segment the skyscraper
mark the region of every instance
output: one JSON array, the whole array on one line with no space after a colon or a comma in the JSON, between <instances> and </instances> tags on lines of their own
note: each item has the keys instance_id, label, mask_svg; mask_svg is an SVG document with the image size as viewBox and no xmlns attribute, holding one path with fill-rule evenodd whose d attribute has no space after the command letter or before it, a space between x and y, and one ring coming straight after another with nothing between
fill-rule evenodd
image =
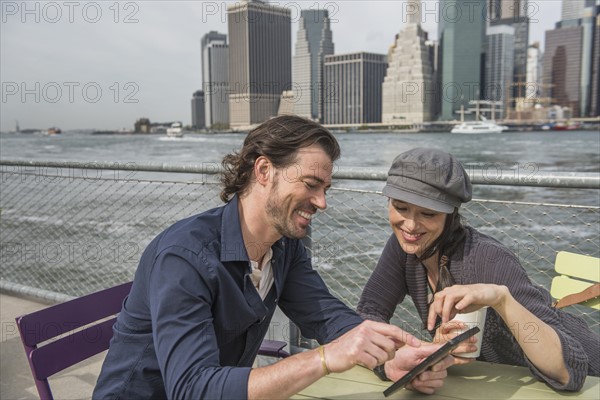
<instances>
[{"instance_id":1,"label":"skyscraper","mask_svg":"<svg viewBox=\"0 0 600 400\"><path fill-rule=\"evenodd\" d=\"M542 86L542 75L543 71L542 66L542 53L539 42L534 42L528 49L527 73L526 78L526 97L525 95L526 105L530 106L536 103L542 94L541 90Z\"/></svg>"},{"instance_id":2,"label":"skyscraper","mask_svg":"<svg viewBox=\"0 0 600 400\"><path fill-rule=\"evenodd\" d=\"M593 57L592 72L591 99L590 114L592 116L600 116L600 13L597 13L595 20L594 48L592 53Z\"/></svg>"},{"instance_id":3,"label":"skyscraper","mask_svg":"<svg viewBox=\"0 0 600 400\"><path fill-rule=\"evenodd\" d=\"M583 34L583 28L580 26L568 26L546 31L545 40L544 65L544 79L545 97L551 98L551 102L558 105L571 108L573 117L580 117L581 81L581 69Z\"/></svg>"},{"instance_id":4,"label":"skyscraper","mask_svg":"<svg viewBox=\"0 0 600 400\"><path fill-rule=\"evenodd\" d=\"M434 106L436 98L435 80L431 47L427 45L427 33L423 31L420 24L421 16L420 8L421 4L419 0L410 0L406 7L408 18L406 25L396 37L395 41L389 53L387 70L382 89L382 122L404 124L420 123L433 120L434 115Z\"/></svg>"},{"instance_id":5,"label":"skyscraper","mask_svg":"<svg viewBox=\"0 0 600 400\"><path fill-rule=\"evenodd\" d=\"M295 114L318 121L323 121L323 68L325 56L334 53L334 48L328 10L320 10L302 10L301 13L293 63L293 88L295 100L294 109Z\"/></svg>"},{"instance_id":6,"label":"skyscraper","mask_svg":"<svg viewBox=\"0 0 600 400\"><path fill-rule=\"evenodd\" d=\"M235 127L245 127L260 123L277 114L280 99L283 92L291 89L291 12L289 8L281 8L258 0L237 2L227 8L229 43L229 79L230 85L229 96L230 126Z\"/></svg>"},{"instance_id":7,"label":"skyscraper","mask_svg":"<svg viewBox=\"0 0 600 400\"><path fill-rule=\"evenodd\" d=\"M440 68L441 84L440 90L441 100L441 120L454 120L462 105L468 106L469 100L479 100L482 93L482 63L484 51L485 18L481 16L482 10L485 10L486 0L441 0L440 13L440 48L441 64ZM468 10L475 10L473 13Z\"/></svg>"},{"instance_id":8,"label":"skyscraper","mask_svg":"<svg viewBox=\"0 0 600 400\"><path fill-rule=\"evenodd\" d=\"M526 89L527 61L527 55L529 43L529 14L534 12L528 8L528 0L489 0L490 20L490 25L494 26L507 25L513 27L515 31L514 36L513 74L511 80L512 90L506 94L510 98L511 106L515 105L513 99L518 99L522 100L525 96ZM492 60L492 64L502 60Z\"/></svg>"},{"instance_id":9,"label":"skyscraper","mask_svg":"<svg viewBox=\"0 0 600 400\"><path fill-rule=\"evenodd\" d=\"M581 24L583 30L582 47L581 74L581 79L580 84L581 88L580 107L581 116L586 117L592 115L591 110L591 101L593 66L593 62L592 58L594 47L594 36L599 33L595 31L596 19L599 7L587 7L582 11Z\"/></svg>"},{"instance_id":10,"label":"skyscraper","mask_svg":"<svg viewBox=\"0 0 600 400\"><path fill-rule=\"evenodd\" d=\"M205 34L201 40L202 61L203 69L203 86L205 105L205 118L206 126L210 127L214 125L224 127L229 124L229 109L228 92L229 88L228 65L229 58L227 40L227 35L219 33L215 31L211 31Z\"/></svg>"},{"instance_id":11,"label":"skyscraper","mask_svg":"<svg viewBox=\"0 0 600 400\"><path fill-rule=\"evenodd\" d=\"M192 121L192 127L196 129L201 129L206 127L205 118L205 98L203 90L199 90L194 93L191 101Z\"/></svg>"},{"instance_id":12,"label":"skyscraper","mask_svg":"<svg viewBox=\"0 0 600 400\"><path fill-rule=\"evenodd\" d=\"M595 51L595 41L598 34L597 25L597 18L600 11L600 6L583 7L590 3L578 1L574 4L563 2L563 16L570 19L558 21L554 30L546 31L546 47L544 63L544 84L551 84L547 92L554 102L558 105L571 108L573 117L583 117L596 115L594 100L593 95L595 91L594 82L594 74L597 73L598 55Z\"/></svg>"},{"instance_id":13,"label":"skyscraper","mask_svg":"<svg viewBox=\"0 0 600 400\"><path fill-rule=\"evenodd\" d=\"M325 57L325 79L324 86L327 92L325 96L325 111L324 124L360 124L381 122L382 108L382 98L381 94L382 84L387 67L386 56L372 53L360 52L340 55L329 55Z\"/></svg>"},{"instance_id":14,"label":"skyscraper","mask_svg":"<svg viewBox=\"0 0 600 400\"><path fill-rule=\"evenodd\" d=\"M528 0L488 0L488 17L490 21L523 17L527 15L530 10L528 8Z\"/></svg>"},{"instance_id":15,"label":"skyscraper","mask_svg":"<svg viewBox=\"0 0 600 400\"><path fill-rule=\"evenodd\" d=\"M515 29L509 25L490 26L487 30L487 45L485 81L485 98L494 102L499 102L502 106L496 110L495 117L503 119L507 116L508 107L510 100L511 85L513 80Z\"/></svg>"},{"instance_id":16,"label":"skyscraper","mask_svg":"<svg viewBox=\"0 0 600 400\"><path fill-rule=\"evenodd\" d=\"M588 7L592 7L596 4L597 0L562 0L562 7L561 20L564 21L575 20L583 17L583 13L584 9Z\"/></svg>"}]
</instances>

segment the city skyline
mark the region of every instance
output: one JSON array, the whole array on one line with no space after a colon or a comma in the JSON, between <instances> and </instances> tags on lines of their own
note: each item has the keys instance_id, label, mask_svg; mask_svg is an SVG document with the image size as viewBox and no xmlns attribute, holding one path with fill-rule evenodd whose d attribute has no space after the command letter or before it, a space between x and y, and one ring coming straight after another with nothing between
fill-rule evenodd
<instances>
[{"instance_id":1,"label":"city skyline","mask_svg":"<svg viewBox=\"0 0 600 400\"><path fill-rule=\"evenodd\" d=\"M200 39L211 30L227 33L227 6L236 2L71 2L68 8L65 3L29 2L26 10L20 8L24 3L3 1L0 43L2 92L1 131L13 131L17 120L22 128L44 129L53 126L69 129L110 129L131 128L136 118L145 117L158 122L179 120L186 124L191 122L189 102L194 92L202 88ZM276 3L292 10L292 50L296 42L300 9L329 9L336 55L364 51L386 54L407 17L403 12L404 3L385 1L372 1L367 5L357 2L282 2ZM543 41L545 30L552 29L561 16L561 1L533 1L530 41ZM433 39L437 38L436 1L426 1L422 25Z\"/></svg>"}]
</instances>

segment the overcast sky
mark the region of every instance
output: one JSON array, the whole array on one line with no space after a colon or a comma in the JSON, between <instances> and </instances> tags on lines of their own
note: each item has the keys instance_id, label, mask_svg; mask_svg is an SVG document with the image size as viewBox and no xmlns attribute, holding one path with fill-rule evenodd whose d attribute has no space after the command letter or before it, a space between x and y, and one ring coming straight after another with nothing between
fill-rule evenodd
<instances>
[{"instance_id":1,"label":"overcast sky","mask_svg":"<svg viewBox=\"0 0 600 400\"><path fill-rule=\"evenodd\" d=\"M63 129L110 129L131 128L138 117L148 117L152 122L180 120L185 124L191 123L191 95L202 86L200 38L211 29L227 33L226 8L230 1L95 1L66 1L44 2L0 1L2 16L0 36L0 68L2 91L0 119L2 132L14 130L17 119L21 128L47 128L55 125ZM406 18L402 1L291 1L272 2L290 8L292 15L292 39L294 45L298 26L299 9L329 9L336 54L359 51L386 53ZM530 2L530 42L544 40L544 31L552 28L560 18L561 0L539 0ZM424 27L432 38L437 38L437 0L425 1L426 13L422 19Z\"/></svg>"}]
</instances>

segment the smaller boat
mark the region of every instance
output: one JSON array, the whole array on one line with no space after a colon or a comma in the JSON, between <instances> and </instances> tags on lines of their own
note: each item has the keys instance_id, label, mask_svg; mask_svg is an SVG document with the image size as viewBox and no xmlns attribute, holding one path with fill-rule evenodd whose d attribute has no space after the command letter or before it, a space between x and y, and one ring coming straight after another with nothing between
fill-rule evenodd
<instances>
[{"instance_id":1,"label":"smaller boat","mask_svg":"<svg viewBox=\"0 0 600 400\"><path fill-rule=\"evenodd\" d=\"M572 130L576 130L581 128L580 124L572 122L568 122L566 123L562 122L554 124L551 128L551 130L562 131Z\"/></svg>"},{"instance_id":2,"label":"smaller boat","mask_svg":"<svg viewBox=\"0 0 600 400\"><path fill-rule=\"evenodd\" d=\"M503 125L499 125L494 122L496 121L488 120L482 117L482 121L467 121L457 125L452 128L451 133L458 134L493 134L500 133L508 129L508 127Z\"/></svg>"},{"instance_id":3,"label":"smaller boat","mask_svg":"<svg viewBox=\"0 0 600 400\"><path fill-rule=\"evenodd\" d=\"M44 133L47 135L52 135L61 134L62 132L60 128L55 127L51 127Z\"/></svg>"},{"instance_id":4,"label":"smaller boat","mask_svg":"<svg viewBox=\"0 0 600 400\"><path fill-rule=\"evenodd\" d=\"M168 129L167 127L166 133L168 137L182 137L183 135L183 131L182 124L179 122L174 122Z\"/></svg>"}]
</instances>

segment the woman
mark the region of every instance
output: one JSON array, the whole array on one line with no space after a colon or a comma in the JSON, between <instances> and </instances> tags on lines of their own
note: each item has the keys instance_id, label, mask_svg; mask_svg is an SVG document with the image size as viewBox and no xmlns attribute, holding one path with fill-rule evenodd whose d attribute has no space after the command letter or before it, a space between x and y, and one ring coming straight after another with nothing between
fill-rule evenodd
<instances>
[{"instance_id":1,"label":"woman","mask_svg":"<svg viewBox=\"0 0 600 400\"><path fill-rule=\"evenodd\" d=\"M545 289L533 285L516 257L500 243L470 227L462 225L458 211L461 204L471 200L472 187L468 176L458 161L451 155L440 150L417 148L398 155L391 166L383 192L389 199L389 220L394 233L388 240L377 266L364 289L358 307L359 314L368 319L389 322L397 305L408 295L412 298L420 317L432 336L445 337L456 327L456 322L447 323L458 312L470 312L489 305L481 347L481 354L477 360L529 367L535 377L546 382L557 390L579 391L588 375L600 376L600 337L592 332L583 320L567 312L553 308L551 296ZM385 372L393 379L398 375L391 361L385 365ZM463 344L455 353L474 351L475 347L473 342Z\"/></svg>"}]
</instances>

